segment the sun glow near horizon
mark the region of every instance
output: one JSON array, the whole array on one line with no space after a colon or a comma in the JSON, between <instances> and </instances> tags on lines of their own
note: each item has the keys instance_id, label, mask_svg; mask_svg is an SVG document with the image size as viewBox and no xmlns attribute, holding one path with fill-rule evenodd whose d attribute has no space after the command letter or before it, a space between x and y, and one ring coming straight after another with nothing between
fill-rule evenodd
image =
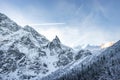
<instances>
[{"instance_id":1,"label":"sun glow near horizon","mask_svg":"<svg viewBox=\"0 0 120 80\"><path fill-rule=\"evenodd\" d=\"M113 42L108 42L101 45L101 48L106 48L111 46L116 42L111 41Z\"/></svg>"}]
</instances>

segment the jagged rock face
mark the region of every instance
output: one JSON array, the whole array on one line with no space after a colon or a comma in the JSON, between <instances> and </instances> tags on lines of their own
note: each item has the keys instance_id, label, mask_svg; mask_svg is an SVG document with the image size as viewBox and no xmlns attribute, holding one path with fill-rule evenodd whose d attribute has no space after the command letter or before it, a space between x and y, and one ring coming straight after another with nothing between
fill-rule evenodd
<instances>
[{"instance_id":1,"label":"jagged rock face","mask_svg":"<svg viewBox=\"0 0 120 80\"><path fill-rule=\"evenodd\" d=\"M48 44L50 45L48 45L50 50L54 49L58 50L56 49L61 49L61 43L58 37L56 36L54 40L53 38L53 41Z\"/></svg>"},{"instance_id":2,"label":"jagged rock face","mask_svg":"<svg viewBox=\"0 0 120 80\"><path fill-rule=\"evenodd\" d=\"M57 62L57 66L64 66L68 64L73 61L73 55L75 55L71 52L72 53L63 54L58 57L59 59ZM67 56L67 54L68 54L68 55Z\"/></svg>"},{"instance_id":3,"label":"jagged rock face","mask_svg":"<svg viewBox=\"0 0 120 80\"><path fill-rule=\"evenodd\" d=\"M0 35L6 35L16 31L20 29L21 27L11 20L5 15L1 13L0 14Z\"/></svg>"},{"instance_id":4,"label":"jagged rock face","mask_svg":"<svg viewBox=\"0 0 120 80\"><path fill-rule=\"evenodd\" d=\"M4 52L0 50L0 60L1 58L0 68L0 70L1 68L0 73L7 73L14 72L18 67L23 66L25 55L26 54L21 53L17 50L8 50L8 52Z\"/></svg>"},{"instance_id":5,"label":"jagged rock face","mask_svg":"<svg viewBox=\"0 0 120 80\"><path fill-rule=\"evenodd\" d=\"M78 52L75 56L75 58L74 56L75 60L79 60L80 58L85 57L93 54L88 50L82 50L78 51Z\"/></svg>"},{"instance_id":6,"label":"jagged rock face","mask_svg":"<svg viewBox=\"0 0 120 80\"><path fill-rule=\"evenodd\" d=\"M50 41L48 40L42 35L41 35L32 28L31 27L27 25L27 26L24 27L24 31L25 30L31 33L35 39L39 41L40 44L44 44Z\"/></svg>"},{"instance_id":7,"label":"jagged rock face","mask_svg":"<svg viewBox=\"0 0 120 80\"><path fill-rule=\"evenodd\" d=\"M74 61L74 55L75 55L72 49L73 48L70 48L66 46L65 46L62 44L61 43L58 37L56 36L54 40L53 38L53 41L48 44L48 48L49 48L51 52L50 55L52 56L56 55L57 59L58 59L55 63L55 67L65 66L66 65L73 61Z\"/></svg>"}]
</instances>

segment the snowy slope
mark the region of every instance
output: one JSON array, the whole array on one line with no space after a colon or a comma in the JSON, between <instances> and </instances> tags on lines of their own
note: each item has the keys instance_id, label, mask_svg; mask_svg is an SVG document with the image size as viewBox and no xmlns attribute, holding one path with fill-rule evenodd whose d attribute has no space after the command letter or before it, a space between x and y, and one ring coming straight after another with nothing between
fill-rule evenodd
<instances>
[{"instance_id":1,"label":"snowy slope","mask_svg":"<svg viewBox=\"0 0 120 80\"><path fill-rule=\"evenodd\" d=\"M84 58L79 60L75 62L70 66L65 67L61 69L46 77L42 78L42 80L120 80L120 71L119 73L120 69L120 41L119 41L112 46L108 48L104 51L98 54L95 54L85 57Z\"/></svg>"}]
</instances>

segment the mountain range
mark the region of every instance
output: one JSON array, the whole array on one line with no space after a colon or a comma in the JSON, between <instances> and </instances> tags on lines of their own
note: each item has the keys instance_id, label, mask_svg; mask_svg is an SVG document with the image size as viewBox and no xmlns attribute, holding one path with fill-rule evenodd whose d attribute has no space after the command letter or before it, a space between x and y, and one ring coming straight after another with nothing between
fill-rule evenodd
<instances>
[{"instance_id":1,"label":"mountain range","mask_svg":"<svg viewBox=\"0 0 120 80\"><path fill-rule=\"evenodd\" d=\"M38 32L28 25L22 27L16 23L4 14L0 13L0 80L118 80L120 79L119 75L120 75L119 69L120 71L120 45L120 41L117 42L110 47L95 52L95 53L90 49L94 49L89 46L85 49L80 49L77 51L61 43L61 42L57 35L52 41L50 41L44 36L38 33Z\"/></svg>"}]
</instances>

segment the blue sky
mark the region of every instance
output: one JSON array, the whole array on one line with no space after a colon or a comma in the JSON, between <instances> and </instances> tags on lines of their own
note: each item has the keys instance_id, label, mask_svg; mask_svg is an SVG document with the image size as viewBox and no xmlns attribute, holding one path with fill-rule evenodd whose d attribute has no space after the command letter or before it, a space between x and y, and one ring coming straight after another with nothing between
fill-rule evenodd
<instances>
[{"instance_id":1,"label":"blue sky","mask_svg":"<svg viewBox=\"0 0 120 80\"><path fill-rule=\"evenodd\" d=\"M20 25L24 26L25 25L30 25L34 28L40 33L44 35L50 40L52 40L57 34L59 38L60 38L62 43L72 47L75 46L83 44L100 44L111 41L116 41L120 39L120 4L120 0L0 0L0 12L5 14Z\"/></svg>"}]
</instances>

